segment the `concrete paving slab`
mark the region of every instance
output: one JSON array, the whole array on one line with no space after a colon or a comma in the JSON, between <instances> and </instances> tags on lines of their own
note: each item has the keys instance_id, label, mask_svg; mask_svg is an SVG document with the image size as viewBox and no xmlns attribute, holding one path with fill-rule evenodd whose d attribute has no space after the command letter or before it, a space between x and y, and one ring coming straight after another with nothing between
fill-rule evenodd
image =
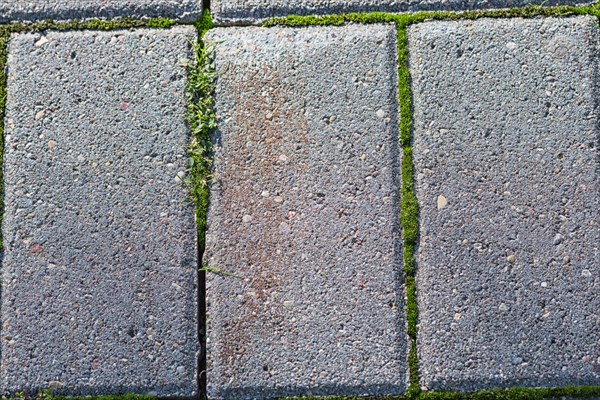
<instances>
[{"instance_id":1,"label":"concrete paving slab","mask_svg":"<svg viewBox=\"0 0 600 400\"><path fill-rule=\"evenodd\" d=\"M52 387L56 392L77 395L93 394L148 393L164 396L191 396L197 393L197 354L199 350L197 324L197 248L193 206L187 200L187 191L175 176L188 165L185 150L190 137L184 120L186 75L180 60L193 57L188 40L195 40L195 29L181 27L169 30L136 30L130 31L21 34L12 37L9 45L5 156L4 161L4 256L2 268L2 322L0 379L3 391L35 391Z\"/></svg>"},{"instance_id":2,"label":"concrete paving slab","mask_svg":"<svg viewBox=\"0 0 600 400\"><path fill-rule=\"evenodd\" d=\"M420 235L417 282L420 317L418 341L422 384L432 390L468 390L512 386L600 385L600 233L598 69L599 32L596 19L590 17L431 22L409 28L410 61L414 95L414 154L417 196L420 204Z\"/></svg>"},{"instance_id":3,"label":"concrete paving slab","mask_svg":"<svg viewBox=\"0 0 600 400\"><path fill-rule=\"evenodd\" d=\"M401 12L434 11L438 10L455 11L524 7L534 5L552 6L561 5L569 5L592 4L594 1L570 0L546 0L542 1L520 0L211 0L211 9L215 22L220 25L243 24L257 24L271 17L282 17L288 15L326 15L356 12L387 12L394 13Z\"/></svg>"},{"instance_id":4,"label":"concrete paving slab","mask_svg":"<svg viewBox=\"0 0 600 400\"><path fill-rule=\"evenodd\" d=\"M220 124L214 138L216 144L215 177L211 192L205 264L222 272L207 274L208 341L208 396L212 399L247 399L307 395L345 395L403 393L406 379L406 338L399 213L399 168L396 51L396 33L393 25L375 25L292 29L235 28L210 30L205 40L216 43L215 62L219 75L215 102Z\"/></svg>"},{"instance_id":5,"label":"concrete paving slab","mask_svg":"<svg viewBox=\"0 0 600 400\"><path fill-rule=\"evenodd\" d=\"M196 21L202 14L202 0L99 0L0 0L0 23L11 22L27 22L50 19L58 21L75 19L101 18L106 19L121 18L125 17L138 19L159 17L172 19L184 22Z\"/></svg>"}]
</instances>

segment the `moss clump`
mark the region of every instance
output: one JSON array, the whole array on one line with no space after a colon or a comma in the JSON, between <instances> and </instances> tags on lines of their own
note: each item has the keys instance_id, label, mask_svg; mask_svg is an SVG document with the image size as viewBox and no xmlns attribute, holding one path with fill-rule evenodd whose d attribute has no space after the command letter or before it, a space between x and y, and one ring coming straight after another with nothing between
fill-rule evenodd
<instances>
[{"instance_id":1,"label":"moss clump","mask_svg":"<svg viewBox=\"0 0 600 400\"><path fill-rule=\"evenodd\" d=\"M187 109L187 118L191 131L191 143L188 149L188 153L191 158L189 187L196 207L196 221L197 225L199 254L202 255L205 247L206 223L209 200L209 182L211 178L212 158L212 146L210 136L211 132L216 128L216 117L214 113L214 101L213 96L216 76L210 56L211 48L202 42L202 38L205 32L213 26L209 13L206 11L197 25L199 36L198 42L194 45L195 55L194 62L186 66L188 73L188 78L186 99Z\"/></svg>"},{"instance_id":2,"label":"moss clump","mask_svg":"<svg viewBox=\"0 0 600 400\"><path fill-rule=\"evenodd\" d=\"M405 279L406 295L407 299L406 310L407 314L408 334L412 339L416 339L417 331L416 327L417 323L418 313L416 299L416 293L415 278L412 276L407 276Z\"/></svg>"},{"instance_id":3,"label":"moss clump","mask_svg":"<svg viewBox=\"0 0 600 400\"><path fill-rule=\"evenodd\" d=\"M600 3L588 6L564 6L546 7L533 5L520 8L493 10L478 10L458 12L440 11L419 12L411 14L395 14L379 12L363 13L352 13L336 15L314 16L306 16L290 15L285 17L271 18L264 22L262 26L269 27L281 25L293 27L339 25L349 22L366 24L379 23L395 23L401 29L413 24L429 20L454 20L488 18L513 18L517 17L528 18L539 16L550 17L561 17L577 15L588 15L600 17Z\"/></svg>"},{"instance_id":4,"label":"moss clump","mask_svg":"<svg viewBox=\"0 0 600 400\"><path fill-rule=\"evenodd\" d=\"M414 253L417 245L418 237L418 203L414 189L414 170L412 158L412 94L410 84L410 74L408 64L408 42L406 25L397 24L398 68L398 88L400 119L400 143L403 150L402 167L401 212L401 223L403 228L404 250L404 262L406 298L407 332L411 339L408 359L410 378L410 384L407 394L410 398L417 398L420 393L418 370L418 358L416 344L417 335L418 313L415 277L417 267Z\"/></svg>"},{"instance_id":5,"label":"moss clump","mask_svg":"<svg viewBox=\"0 0 600 400\"><path fill-rule=\"evenodd\" d=\"M13 396L3 397L7 400L75 400L79 399L86 400L153 400L157 398L155 396L131 394L116 395L110 396L93 396L71 397L67 397L53 394L53 389L47 389L38 391L37 394L31 395L27 394L24 392L16 392Z\"/></svg>"},{"instance_id":6,"label":"moss clump","mask_svg":"<svg viewBox=\"0 0 600 400\"><path fill-rule=\"evenodd\" d=\"M39 21L29 24L17 23L0 25L0 34L6 33L33 32L52 30L62 31L77 30L111 30L150 27L151 28L169 28L177 23L169 18L156 18L145 20L140 20L128 18L120 18L112 20L105 20L97 19L85 21L74 20L61 22L56 22L52 20Z\"/></svg>"},{"instance_id":7,"label":"moss clump","mask_svg":"<svg viewBox=\"0 0 600 400\"><path fill-rule=\"evenodd\" d=\"M199 33L199 40L202 40L206 32L211 29L215 27L215 25L212 19L209 9L205 9L202 14L201 18L197 21L195 25L197 30Z\"/></svg>"}]
</instances>

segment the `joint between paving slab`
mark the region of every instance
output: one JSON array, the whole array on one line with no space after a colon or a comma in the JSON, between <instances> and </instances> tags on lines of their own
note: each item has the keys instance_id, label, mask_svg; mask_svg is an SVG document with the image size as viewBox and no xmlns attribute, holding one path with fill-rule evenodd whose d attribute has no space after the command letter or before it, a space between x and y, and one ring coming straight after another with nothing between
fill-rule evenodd
<instances>
[{"instance_id":1,"label":"joint between paving slab","mask_svg":"<svg viewBox=\"0 0 600 400\"><path fill-rule=\"evenodd\" d=\"M7 80L6 71L6 66L8 46L8 42L10 38L10 33L4 32L0 32L0 193L3 193L3 171L4 139L4 120L6 108L6 84ZM0 202L0 224L1 226L4 207L3 202ZM3 254L2 230L0 228L0 254ZM0 280L0 293L2 283ZM0 255L0 263L2 259Z\"/></svg>"},{"instance_id":2,"label":"joint between paving slab","mask_svg":"<svg viewBox=\"0 0 600 400\"><path fill-rule=\"evenodd\" d=\"M201 19L195 23L198 34L198 38L195 47L195 59L194 64L188 72L187 109L187 118L191 134L191 143L188 149L188 153L192 161L190 174L191 178L190 186L196 209L196 219L198 242L198 280L199 284L198 297L199 311L198 328L201 351L198 362L199 369L198 380L199 393L201 398L206 398L207 383L206 324L206 273L209 268L204 268L202 262L205 250L206 238L207 217L212 166L212 150L211 135L216 126L216 117L213 110L214 104L213 94L215 87L216 74L213 69L211 58L211 50L203 41L204 34L214 26L209 9L205 7Z\"/></svg>"}]
</instances>

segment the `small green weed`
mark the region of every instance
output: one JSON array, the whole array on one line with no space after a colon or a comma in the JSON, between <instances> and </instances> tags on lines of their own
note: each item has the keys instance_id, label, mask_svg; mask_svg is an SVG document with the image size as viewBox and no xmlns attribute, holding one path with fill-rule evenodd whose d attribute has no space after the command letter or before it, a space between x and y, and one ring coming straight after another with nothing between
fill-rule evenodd
<instances>
[{"instance_id":1,"label":"small green weed","mask_svg":"<svg viewBox=\"0 0 600 400\"><path fill-rule=\"evenodd\" d=\"M225 277L230 277L238 279L243 279L243 277L224 271L220 268L219 267L204 266L198 270L201 271L214 273L217 275Z\"/></svg>"}]
</instances>

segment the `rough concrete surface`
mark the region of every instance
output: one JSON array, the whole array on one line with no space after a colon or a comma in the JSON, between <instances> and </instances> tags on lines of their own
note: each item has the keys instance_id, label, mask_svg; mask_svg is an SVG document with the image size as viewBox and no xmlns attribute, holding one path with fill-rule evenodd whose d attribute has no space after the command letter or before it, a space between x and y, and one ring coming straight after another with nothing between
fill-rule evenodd
<instances>
[{"instance_id":1,"label":"rough concrete surface","mask_svg":"<svg viewBox=\"0 0 600 400\"><path fill-rule=\"evenodd\" d=\"M211 192L205 264L222 272L207 274L208 342L208 397L214 399L243 399L306 395L343 395L403 393L406 379L406 338L399 214L399 163L397 107L396 34L393 24L292 29L288 28L238 28L210 30L205 39L216 44L215 63L219 74L215 105L220 124L214 138L216 144L215 177Z\"/></svg>"},{"instance_id":2,"label":"rough concrete surface","mask_svg":"<svg viewBox=\"0 0 600 400\"><path fill-rule=\"evenodd\" d=\"M185 122L184 96L186 75L180 61L193 56L189 42L197 36L194 28L182 27L169 30L149 30L23 34L12 36L9 47L5 154L4 163L4 256L2 268L2 318L0 387L5 391L23 390L31 392L52 387L59 393L80 394L152 393L163 396L190 396L197 393L197 354L199 350L197 324L197 249L193 207L186 198L187 191L175 176L187 167L186 147L190 137Z\"/></svg>"},{"instance_id":3,"label":"rough concrete surface","mask_svg":"<svg viewBox=\"0 0 600 400\"><path fill-rule=\"evenodd\" d=\"M144 18L165 17L184 22L194 21L200 17L202 12L202 0L0 0L0 23L5 22L33 21L46 19L61 20L92 18L134 18L139 19Z\"/></svg>"},{"instance_id":4,"label":"rough concrete surface","mask_svg":"<svg viewBox=\"0 0 600 400\"><path fill-rule=\"evenodd\" d=\"M410 63L414 95L414 155L417 195L420 206L420 236L417 283L420 322L418 340L421 383L429 389L464 390L511 386L600 385L600 222L598 94L598 22L592 17L491 20L448 22L429 22L409 28Z\"/></svg>"},{"instance_id":5,"label":"rough concrete surface","mask_svg":"<svg viewBox=\"0 0 600 400\"><path fill-rule=\"evenodd\" d=\"M211 9L215 22L221 25L240 24L257 24L271 17L282 17L288 15L324 15L354 12L407 12L440 10L453 11L502 8L524 7L534 5L552 6L561 5L569 5L590 4L594 1L572 0L546 0L542 1L532 0L211 0Z\"/></svg>"}]
</instances>

